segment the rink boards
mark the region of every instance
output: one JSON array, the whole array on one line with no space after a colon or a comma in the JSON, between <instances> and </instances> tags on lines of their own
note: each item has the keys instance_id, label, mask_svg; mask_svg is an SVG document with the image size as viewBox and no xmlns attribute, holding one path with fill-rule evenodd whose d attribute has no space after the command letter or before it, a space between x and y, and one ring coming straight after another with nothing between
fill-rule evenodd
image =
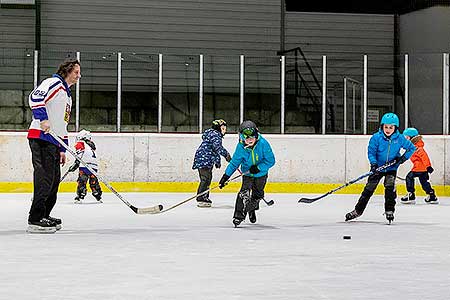
<instances>
[{"instance_id":1,"label":"rink boards","mask_svg":"<svg viewBox=\"0 0 450 300\"><path fill-rule=\"evenodd\" d=\"M100 173L120 191L139 192L191 192L196 190L198 178L197 170L192 170L193 158L196 150L201 141L201 134L116 133L93 133L93 139L97 146L97 154L99 161ZM276 164L270 171L267 192L296 193L323 193L368 171L367 150L368 136L320 135L269 135L264 135L271 144L276 158ZM31 157L25 133L3 132L0 136L0 192L31 192L32 172ZM450 138L446 136L424 136L425 147L431 159L435 171L431 176L431 181L440 195L450 195L450 173L447 154ZM224 139L224 147L233 154L238 139L236 134L227 134ZM70 174L61 186L61 191L73 191L75 187L76 174ZM344 189L342 193L360 193L363 182ZM409 161L399 168L398 174L404 178L411 166ZM223 168L214 170L213 181L217 182L223 173L226 163L223 159ZM240 184L234 183L227 187L227 191L235 192ZM403 182L398 180L398 189L402 193ZM73 146L74 138L72 134L69 141ZM71 157L69 165L75 160ZM67 166L61 170L66 171Z\"/></svg>"}]
</instances>

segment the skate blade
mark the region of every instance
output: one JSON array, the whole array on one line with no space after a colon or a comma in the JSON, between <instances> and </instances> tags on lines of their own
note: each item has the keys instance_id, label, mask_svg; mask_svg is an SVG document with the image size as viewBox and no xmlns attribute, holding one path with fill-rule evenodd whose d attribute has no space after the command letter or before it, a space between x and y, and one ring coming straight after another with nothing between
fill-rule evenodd
<instances>
[{"instance_id":1,"label":"skate blade","mask_svg":"<svg viewBox=\"0 0 450 300\"><path fill-rule=\"evenodd\" d=\"M232 222L234 226L234 228L238 228L239 226L244 220L240 221L237 221L233 220Z\"/></svg>"},{"instance_id":2,"label":"skate blade","mask_svg":"<svg viewBox=\"0 0 450 300\"><path fill-rule=\"evenodd\" d=\"M33 234L49 234L54 233L57 231L56 227L44 227L33 225L29 225L27 229L27 232Z\"/></svg>"},{"instance_id":3,"label":"skate blade","mask_svg":"<svg viewBox=\"0 0 450 300\"><path fill-rule=\"evenodd\" d=\"M57 231L58 231L62 229L62 225L60 224L58 224L55 226L56 230Z\"/></svg>"},{"instance_id":4,"label":"skate blade","mask_svg":"<svg viewBox=\"0 0 450 300\"><path fill-rule=\"evenodd\" d=\"M199 202L198 204L197 202L197 207L202 208L210 208L211 206L211 204L209 203L203 203Z\"/></svg>"},{"instance_id":5,"label":"skate blade","mask_svg":"<svg viewBox=\"0 0 450 300\"><path fill-rule=\"evenodd\" d=\"M428 203L426 204L434 205L439 204L439 201L430 201L425 203Z\"/></svg>"},{"instance_id":6,"label":"skate blade","mask_svg":"<svg viewBox=\"0 0 450 300\"><path fill-rule=\"evenodd\" d=\"M414 200L407 200L405 201L401 200L401 203L407 205L415 204L417 202Z\"/></svg>"}]
</instances>

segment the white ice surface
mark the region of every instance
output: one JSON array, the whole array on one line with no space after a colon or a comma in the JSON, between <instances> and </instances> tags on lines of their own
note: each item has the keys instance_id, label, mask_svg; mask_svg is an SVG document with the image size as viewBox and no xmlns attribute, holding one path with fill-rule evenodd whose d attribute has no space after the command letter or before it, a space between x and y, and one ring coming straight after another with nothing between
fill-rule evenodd
<instances>
[{"instance_id":1,"label":"white ice surface","mask_svg":"<svg viewBox=\"0 0 450 300\"><path fill-rule=\"evenodd\" d=\"M343 223L345 213L352 210L358 195L332 195L312 204L297 204L298 195L284 194L267 195L267 199L274 199L276 204L268 208L262 202L257 224L243 223L242 228L234 229L231 223L235 194L212 194L215 208L197 208L193 201L162 215L136 215L112 194L104 194L104 204L72 204L73 194L61 194L52 215L63 219L63 229L55 234L29 234L25 233L30 194L0 194L0 299L265 299L333 299L337 300L366 299L399 300L450 299L450 199L441 197L439 205L425 205L421 199L416 205L397 205L394 225L388 226L383 215L383 197L374 196L362 217L356 222ZM160 203L166 206L187 198L191 194L163 194L136 193L123 195L135 205L141 207ZM84 202L96 202L89 195ZM343 235L350 235L352 240L344 240Z\"/></svg>"}]
</instances>

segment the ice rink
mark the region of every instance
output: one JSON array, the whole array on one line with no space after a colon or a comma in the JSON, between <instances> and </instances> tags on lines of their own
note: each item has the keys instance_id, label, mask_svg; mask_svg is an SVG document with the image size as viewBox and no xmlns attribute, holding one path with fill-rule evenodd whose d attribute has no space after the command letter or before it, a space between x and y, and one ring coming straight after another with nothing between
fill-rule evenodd
<instances>
[{"instance_id":1,"label":"ice rink","mask_svg":"<svg viewBox=\"0 0 450 300\"><path fill-rule=\"evenodd\" d=\"M421 196L416 205L398 205L394 223L388 226L383 213L383 198L377 195L372 198L364 215L356 221L345 223L343 215L354 208L358 195L332 195L312 204L298 204L297 199L303 195L281 194L267 194L266 199L273 199L276 203L269 208L262 202L256 225L247 221L235 229L231 223L235 193L212 193L215 208L197 208L194 200L162 215L136 215L111 193L106 193L103 204L95 204L95 199L89 196L82 205L73 204L73 194L61 194L52 215L63 219L63 229L55 234L29 234L25 233L30 194L0 194L0 255L0 299L245 299L332 299L336 300L373 299L399 300L450 299L450 198L440 198L440 205L426 205ZM124 193L125 198L137 207L159 204L166 206L192 196L187 194ZM351 240L344 240L343 235L351 235Z\"/></svg>"}]
</instances>

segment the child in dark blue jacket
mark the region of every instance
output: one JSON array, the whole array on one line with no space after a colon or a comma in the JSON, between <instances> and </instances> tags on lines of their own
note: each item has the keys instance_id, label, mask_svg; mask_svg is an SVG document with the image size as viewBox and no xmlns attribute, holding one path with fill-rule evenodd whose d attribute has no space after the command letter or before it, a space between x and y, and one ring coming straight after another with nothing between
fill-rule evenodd
<instances>
[{"instance_id":1,"label":"child in dark blue jacket","mask_svg":"<svg viewBox=\"0 0 450 300\"><path fill-rule=\"evenodd\" d=\"M232 158L226 170L219 183L220 188L224 187L232 174L241 166L241 172L244 174L242 178L242 185L237 197L235 207L233 223L236 228L245 218L248 212L250 223L256 223L256 215L255 211L259 209L259 201L264 198L264 190L268 176L268 170L275 164L275 160L273 152L269 143L259 132L254 122L250 121L245 121L240 125L239 132L239 140Z\"/></svg>"},{"instance_id":2,"label":"child in dark blue jacket","mask_svg":"<svg viewBox=\"0 0 450 300\"><path fill-rule=\"evenodd\" d=\"M370 164L370 170L372 173L369 177L366 185L356 205L354 210L346 214L346 221L354 219L362 215L381 178L385 177L384 181L385 193L385 215L390 224L394 219L394 215L396 200L397 196L395 186L396 175L398 166L408 160L415 151L415 146L401 134L398 129L399 125L399 119L397 115L393 113L386 113L382 118L379 131L371 136L368 146L368 157ZM393 160L397 163L381 171L377 171L377 168ZM399 155L402 148L406 151L403 155Z\"/></svg>"},{"instance_id":3,"label":"child in dark blue jacket","mask_svg":"<svg viewBox=\"0 0 450 300\"><path fill-rule=\"evenodd\" d=\"M195 153L194 161L192 169L198 169L200 179L200 183L197 192L199 194L209 189L211 183L213 166L220 169L221 161L220 154L225 158L228 163L231 159L231 156L227 150L222 146L222 140L226 133L227 125L225 121L221 119L212 121L212 127L204 132L202 136L203 141ZM209 193L204 194L204 195L197 197L197 203L198 207L211 207L212 202L209 198Z\"/></svg>"}]
</instances>

